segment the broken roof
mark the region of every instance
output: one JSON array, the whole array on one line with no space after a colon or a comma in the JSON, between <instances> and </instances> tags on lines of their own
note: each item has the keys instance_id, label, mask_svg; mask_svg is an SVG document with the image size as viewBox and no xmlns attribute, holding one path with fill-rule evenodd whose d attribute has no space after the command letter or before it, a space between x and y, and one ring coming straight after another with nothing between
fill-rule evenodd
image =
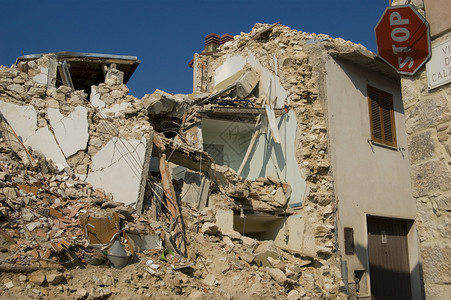
<instances>
[{"instance_id":1,"label":"broken roof","mask_svg":"<svg viewBox=\"0 0 451 300\"><path fill-rule=\"evenodd\" d=\"M47 54L52 54L56 55L58 61L66 61L70 66L70 74L74 85L78 90L82 89L89 92L91 85L97 85L104 81L104 71L103 66L107 66L112 64L116 64L116 68L124 73L124 83L127 83L138 66L141 61L135 56L118 55L93 53L69 52L65 51L63 52L46 53L25 55L18 58L17 57L16 64L22 61L35 60Z\"/></svg>"}]
</instances>

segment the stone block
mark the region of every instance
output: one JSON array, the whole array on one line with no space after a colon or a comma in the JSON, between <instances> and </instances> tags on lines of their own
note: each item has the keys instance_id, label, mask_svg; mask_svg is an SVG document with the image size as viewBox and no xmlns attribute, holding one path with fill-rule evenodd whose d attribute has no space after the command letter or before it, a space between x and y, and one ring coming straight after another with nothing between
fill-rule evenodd
<instances>
[{"instance_id":1,"label":"stone block","mask_svg":"<svg viewBox=\"0 0 451 300\"><path fill-rule=\"evenodd\" d=\"M148 114L152 116L168 114L174 113L174 117L181 117L183 114L187 106L184 99L179 96L170 94L163 91L157 89L152 95L145 95L142 99L144 102L145 107L147 107Z\"/></svg>"},{"instance_id":2,"label":"stone block","mask_svg":"<svg viewBox=\"0 0 451 300\"><path fill-rule=\"evenodd\" d=\"M35 271L29 275L29 281L34 284L40 286L44 284L46 280L46 278L45 274L41 271Z\"/></svg>"},{"instance_id":3,"label":"stone block","mask_svg":"<svg viewBox=\"0 0 451 300\"><path fill-rule=\"evenodd\" d=\"M285 206L288 200L285 196L284 192L282 187L279 187L276 192L274 196L275 201L279 203L282 207Z\"/></svg>"},{"instance_id":4,"label":"stone block","mask_svg":"<svg viewBox=\"0 0 451 300\"><path fill-rule=\"evenodd\" d=\"M52 273L46 274L46 276L47 282L52 285L56 285L63 282L65 278L63 273L58 272L50 272Z\"/></svg>"},{"instance_id":5,"label":"stone block","mask_svg":"<svg viewBox=\"0 0 451 300\"><path fill-rule=\"evenodd\" d=\"M423 272L423 276L425 284L443 284L451 282L451 246L447 245L436 244L434 245L426 245L422 247L421 251Z\"/></svg>"},{"instance_id":6,"label":"stone block","mask_svg":"<svg viewBox=\"0 0 451 300\"><path fill-rule=\"evenodd\" d=\"M218 225L217 225L213 223L207 222L205 223L204 223L201 229L201 231L203 234L214 235L218 232L219 228Z\"/></svg>"},{"instance_id":7,"label":"stone block","mask_svg":"<svg viewBox=\"0 0 451 300\"><path fill-rule=\"evenodd\" d=\"M441 198L437 199L437 205L440 210L451 211L451 196L449 195Z\"/></svg>"},{"instance_id":8,"label":"stone block","mask_svg":"<svg viewBox=\"0 0 451 300\"><path fill-rule=\"evenodd\" d=\"M417 103L417 104L406 111L406 127L409 133L419 131L425 129L434 127L437 125L451 120L451 114L447 99L443 96L439 97L438 96L434 96Z\"/></svg>"},{"instance_id":9,"label":"stone block","mask_svg":"<svg viewBox=\"0 0 451 300\"><path fill-rule=\"evenodd\" d=\"M279 259L279 255L276 247L273 241L263 241L254 251L255 257L255 261L259 266L268 267L272 267L271 263L269 262L267 258L271 257L274 259Z\"/></svg>"},{"instance_id":10,"label":"stone block","mask_svg":"<svg viewBox=\"0 0 451 300\"><path fill-rule=\"evenodd\" d=\"M0 101L0 110L3 115L14 130L16 134L23 142L27 139L34 134L37 128L37 113L34 107L30 105L19 105L7 102ZM20 118L17 117L20 116Z\"/></svg>"},{"instance_id":11,"label":"stone block","mask_svg":"<svg viewBox=\"0 0 451 300\"><path fill-rule=\"evenodd\" d=\"M439 190L445 191L451 189L451 175L449 172L445 163L440 161L429 161L419 165L413 166L411 170L411 174L413 186L413 196L418 197L429 195L435 191L441 189Z\"/></svg>"},{"instance_id":12,"label":"stone block","mask_svg":"<svg viewBox=\"0 0 451 300\"><path fill-rule=\"evenodd\" d=\"M283 285L286 283L287 279L286 275L280 269L274 268L268 268L267 270L269 275L275 280L278 284Z\"/></svg>"},{"instance_id":13,"label":"stone block","mask_svg":"<svg viewBox=\"0 0 451 300\"><path fill-rule=\"evenodd\" d=\"M245 236L241 236L241 240L243 244L244 245L251 248L255 246L257 242L255 239Z\"/></svg>"},{"instance_id":14,"label":"stone block","mask_svg":"<svg viewBox=\"0 0 451 300\"><path fill-rule=\"evenodd\" d=\"M450 299L451 291L451 285L447 284L425 284L424 286L426 299Z\"/></svg>"},{"instance_id":15,"label":"stone block","mask_svg":"<svg viewBox=\"0 0 451 300\"><path fill-rule=\"evenodd\" d=\"M409 136L408 147L410 158L411 164L415 164L433 157L435 152L435 147L433 141L433 130L429 130L420 133Z\"/></svg>"},{"instance_id":16,"label":"stone block","mask_svg":"<svg viewBox=\"0 0 451 300\"><path fill-rule=\"evenodd\" d=\"M220 210L219 208L216 212L215 216L216 220L216 224L220 227L222 232L228 232L233 231L233 211L231 210Z\"/></svg>"}]
</instances>

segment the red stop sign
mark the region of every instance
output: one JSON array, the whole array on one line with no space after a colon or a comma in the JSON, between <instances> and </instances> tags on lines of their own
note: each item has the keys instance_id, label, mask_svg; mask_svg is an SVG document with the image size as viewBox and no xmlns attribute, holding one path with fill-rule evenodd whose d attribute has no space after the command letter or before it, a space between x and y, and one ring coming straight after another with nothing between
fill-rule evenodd
<instances>
[{"instance_id":1,"label":"red stop sign","mask_svg":"<svg viewBox=\"0 0 451 300\"><path fill-rule=\"evenodd\" d=\"M401 74L413 75L431 56L430 43L429 24L413 6L409 5L404 5L400 6L387 7L375 28L375 32L379 56Z\"/></svg>"}]
</instances>

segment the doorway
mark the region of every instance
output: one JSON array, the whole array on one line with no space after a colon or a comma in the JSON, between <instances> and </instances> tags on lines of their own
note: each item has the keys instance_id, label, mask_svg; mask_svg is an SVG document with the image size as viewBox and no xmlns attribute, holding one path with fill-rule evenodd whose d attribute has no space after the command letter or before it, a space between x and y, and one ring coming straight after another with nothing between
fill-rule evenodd
<instances>
[{"instance_id":1,"label":"doorway","mask_svg":"<svg viewBox=\"0 0 451 300\"><path fill-rule=\"evenodd\" d=\"M411 299L411 289L409 259L408 253L407 236L407 222L402 220L374 217L367 217L368 231L368 252L370 271L371 299Z\"/></svg>"}]
</instances>

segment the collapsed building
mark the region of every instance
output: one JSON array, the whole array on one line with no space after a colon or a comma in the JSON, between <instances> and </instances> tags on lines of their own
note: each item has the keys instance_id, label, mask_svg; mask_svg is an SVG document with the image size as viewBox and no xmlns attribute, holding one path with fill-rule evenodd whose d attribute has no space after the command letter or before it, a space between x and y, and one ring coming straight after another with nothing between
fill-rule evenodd
<instances>
[{"instance_id":1,"label":"collapsed building","mask_svg":"<svg viewBox=\"0 0 451 300\"><path fill-rule=\"evenodd\" d=\"M257 24L250 33L232 37L207 35L205 51L196 55L190 64L193 68L193 93L189 95L171 94L158 90L140 99L131 96L125 84L139 63L136 57L64 52L20 57L12 68L1 68L0 108L5 126L3 134L27 168L39 168L27 151L28 146L55 164L56 172L70 172L72 180L79 180L106 193L110 199L124 204L117 213L131 216L130 207L137 215L146 216L155 221L167 221L172 225L161 235L166 246L181 255L190 256L185 221L193 211L211 213L211 227L202 231L243 240L272 241L272 248L297 254L309 263L298 260L298 267L309 264L313 271L298 274L296 280L314 282L317 290L301 291L285 280L281 281L292 297L342 297L369 298L380 293L383 288L403 296L421 297L420 277L416 230L416 208L411 192L402 103L398 74L362 46L328 36L300 32L278 24L269 25ZM274 260L282 259L278 251L264 251L247 262L259 261L258 265L278 268ZM122 229L115 222L106 235L95 243L106 244ZM83 221L87 237L106 234ZM69 198L75 198L69 187L58 191ZM380 256L389 252L393 260L385 261ZM36 188L39 184L27 184L22 190ZM283 268L284 276L294 275ZM75 217L78 211L68 216Z\"/></svg>"}]
</instances>

